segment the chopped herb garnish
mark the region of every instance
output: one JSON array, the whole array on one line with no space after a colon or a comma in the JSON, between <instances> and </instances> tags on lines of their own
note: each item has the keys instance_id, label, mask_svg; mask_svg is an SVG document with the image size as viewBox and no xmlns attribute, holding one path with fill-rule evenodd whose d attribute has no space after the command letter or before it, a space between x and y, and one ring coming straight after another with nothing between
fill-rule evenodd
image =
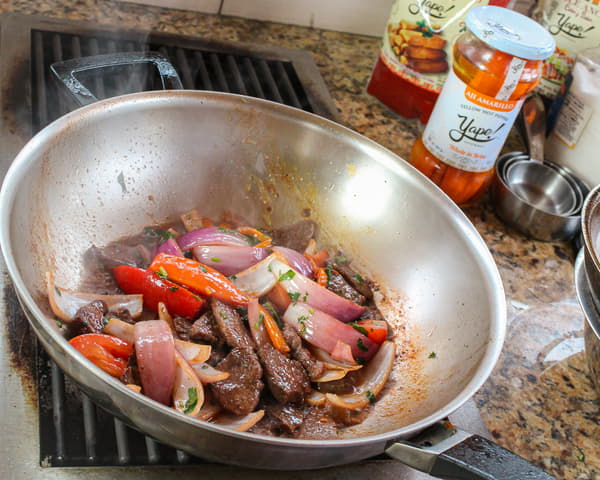
<instances>
[{"instance_id":1,"label":"chopped herb garnish","mask_svg":"<svg viewBox=\"0 0 600 480\"><path fill-rule=\"evenodd\" d=\"M297 302L300 296L300 292L288 292L288 295L292 301L293 302Z\"/></svg>"},{"instance_id":2,"label":"chopped herb garnish","mask_svg":"<svg viewBox=\"0 0 600 480\"><path fill-rule=\"evenodd\" d=\"M436 352L432 351L428 356L428 358L432 359L437 357L437 356Z\"/></svg>"},{"instance_id":3,"label":"chopped herb garnish","mask_svg":"<svg viewBox=\"0 0 600 480\"><path fill-rule=\"evenodd\" d=\"M312 309L308 309L308 313L312 315L314 314L314 310L311 308Z\"/></svg>"},{"instance_id":4,"label":"chopped herb garnish","mask_svg":"<svg viewBox=\"0 0 600 480\"><path fill-rule=\"evenodd\" d=\"M86 320L83 320L81 323L83 324L81 325L88 326L89 324L90 323Z\"/></svg>"},{"instance_id":5,"label":"chopped herb garnish","mask_svg":"<svg viewBox=\"0 0 600 480\"><path fill-rule=\"evenodd\" d=\"M276 321L279 326L281 326L281 320L278 313L270 302L264 302L263 306L273 317Z\"/></svg>"},{"instance_id":6,"label":"chopped herb garnish","mask_svg":"<svg viewBox=\"0 0 600 480\"><path fill-rule=\"evenodd\" d=\"M340 263L345 263L347 262L347 258L343 256L335 256L334 258L335 262Z\"/></svg>"},{"instance_id":7,"label":"chopped herb garnish","mask_svg":"<svg viewBox=\"0 0 600 480\"><path fill-rule=\"evenodd\" d=\"M105 326L109 323L109 319L105 317L103 317L103 326Z\"/></svg>"},{"instance_id":8,"label":"chopped herb garnish","mask_svg":"<svg viewBox=\"0 0 600 480\"><path fill-rule=\"evenodd\" d=\"M585 455L584 451L580 448L578 448L579 452L580 452L578 456L577 457L578 460L583 462L584 460L585 462Z\"/></svg>"},{"instance_id":9,"label":"chopped herb garnish","mask_svg":"<svg viewBox=\"0 0 600 480\"><path fill-rule=\"evenodd\" d=\"M233 281L237 279L237 276L236 275L232 275L228 278Z\"/></svg>"},{"instance_id":10,"label":"chopped herb garnish","mask_svg":"<svg viewBox=\"0 0 600 480\"><path fill-rule=\"evenodd\" d=\"M304 296L303 297L303 302L306 302L308 297L308 292L305 292Z\"/></svg>"},{"instance_id":11,"label":"chopped herb garnish","mask_svg":"<svg viewBox=\"0 0 600 480\"><path fill-rule=\"evenodd\" d=\"M193 259L193 255L192 251L188 250L184 252L184 257L189 259Z\"/></svg>"},{"instance_id":12,"label":"chopped herb garnish","mask_svg":"<svg viewBox=\"0 0 600 480\"><path fill-rule=\"evenodd\" d=\"M219 311L219 316L223 319L227 319L227 315L226 313L221 311L220 313Z\"/></svg>"},{"instance_id":13,"label":"chopped herb garnish","mask_svg":"<svg viewBox=\"0 0 600 480\"><path fill-rule=\"evenodd\" d=\"M364 365L365 363L365 359L361 357L358 357L355 359L358 364L360 365Z\"/></svg>"},{"instance_id":14,"label":"chopped herb garnish","mask_svg":"<svg viewBox=\"0 0 600 480\"><path fill-rule=\"evenodd\" d=\"M165 279L169 276L168 275L165 269L162 266L155 272L160 278Z\"/></svg>"},{"instance_id":15,"label":"chopped herb garnish","mask_svg":"<svg viewBox=\"0 0 600 480\"><path fill-rule=\"evenodd\" d=\"M286 280L290 280L294 278L295 274L295 272L291 269L286 272L280 275L278 281L281 282L285 281Z\"/></svg>"},{"instance_id":16,"label":"chopped herb garnish","mask_svg":"<svg viewBox=\"0 0 600 480\"><path fill-rule=\"evenodd\" d=\"M176 286L171 286L170 285L169 290L174 292L178 290L178 287Z\"/></svg>"},{"instance_id":17,"label":"chopped herb garnish","mask_svg":"<svg viewBox=\"0 0 600 480\"><path fill-rule=\"evenodd\" d=\"M364 351L368 351L368 347L365 346L361 338L360 337L357 341L357 345L360 350Z\"/></svg>"},{"instance_id":18,"label":"chopped herb garnish","mask_svg":"<svg viewBox=\"0 0 600 480\"><path fill-rule=\"evenodd\" d=\"M360 274L356 273L353 277L357 282L359 284L365 283L364 282L364 280Z\"/></svg>"},{"instance_id":19,"label":"chopped herb garnish","mask_svg":"<svg viewBox=\"0 0 600 480\"><path fill-rule=\"evenodd\" d=\"M200 265L200 269L203 273L207 273L207 270L205 266L204 265Z\"/></svg>"},{"instance_id":20,"label":"chopped herb garnish","mask_svg":"<svg viewBox=\"0 0 600 480\"><path fill-rule=\"evenodd\" d=\"M366 328L359 325L355 322L352 322L348 324L353 327L356 330L365 336L368 336L368 331Z\"/></svg>"},{"instance_id":21,"label":"chopped herb garnish","mask_svg":"<svg viewBox=\"0 0 600 480\"><path fill-rule=\"evenodd\" d=\"M217 262L221 262L221 259L218 257L211 257L211 261L219 263Z\"/></svg>"},{"instance_id":22,"label":"chopped herb garnish","mask_svg":"<svg viewBox=\"0 0 600 480\"><path fill-rule=\"evenodd\" d=\"M54 288L55 292L58 296L61 296L62 295L60 289L59 291L58 287L55 286Z\"/></svg>"},{"instance_id":23,"label":"chopped herb garnish","mask_svg":"<svg viewBox=\"0 0 600 480\"><path fill-rule=\"evenodd\" d=\"M366 394L366 396L371 404L373 404L375 401L375 396L371 391L367 391Z\"/></svg>"},{"instance_id":24,"label":"chopped herb garnish","mask_svg":"<svg viewBox=\"0 0 600 480\"><path fill-rule=\"evenodd\" d=\"M198 301L202 301L202 298L198 296L194 295L193 294L193 298L197 300Z\"/></svg>"},{"instance_id":25,"label":"chopped herb garnish","mask_svg":"<svg viewBox=\"0 0 600 480\"><path fill-rule=\"evenodd\" d=\"M209 365L203 364L201 368L202 369L207 369L210 367L208 366Z\"/></svg>"},{"instance_id":26,"label":"chopped herb garnish","mask_svg":"<svg viewBox=\"0 0 600 480\"><path fill-rule=\"evenodd\" d=\"M299 332L298 331L299 335L302 335L306 333L306 329L307 329L305 321L308 320L308 317L304 316L299 316L301 317L298 317L297 321L301 326L301 328Z\"/></svg>"},{"instance_id":27,"label":"chopped herb garnish","mask_svg":"<svg viewBox=\"0 0 600 480\"><path fill-rule=\"evenodd\" d=\"M63 324L64 323L60 320L56 319L55 321L58 328L62 328Z\"/></svg>"},{"instance_id":28,"label":"chopped herb garnish","mask_svg":"<svg viewBox=\"0 0 600 480\"><path fill-rule=\"evenodd\" d=\"M264 320L264 315L262 314L260 314L258 321L253 325L253 329L254 328L258 330L262 324Z\"/></svg>"},{"instance_id":29,"label":"chopped herb garnish","mask_svg":"<svg viewBox=\"0 0 600 480\"><path fill-rule=\"evenodd\" d=\"M144 235L151 237L161 237L165 233L161 230L150 227L145 227L144 230Z\"/></svg>"},{"instance_id":30,"label":"chopped herb garnish","mask_svg":"<svg viewBox=\"0 0 600 480\"><path fill-rule=\"evenodd\" d=\"M188 389L188 399L185 404L184 407L184 412L182 413L189 414L195 409L198 401L198 393L196 387L192 387Z\"/></svg>"},{"instance_id":31,"label":"chopped herb garnish","mask_svg":"<svg viewBox=\"0 0 600 480\"><path fill-rule=\"evenodd\" d=\"M175 235L171 232L167 231L163 231L165 232L162 232L161 237L164 241L168 240L170 238L175 238Z\"/></svg>"}]
</instances>

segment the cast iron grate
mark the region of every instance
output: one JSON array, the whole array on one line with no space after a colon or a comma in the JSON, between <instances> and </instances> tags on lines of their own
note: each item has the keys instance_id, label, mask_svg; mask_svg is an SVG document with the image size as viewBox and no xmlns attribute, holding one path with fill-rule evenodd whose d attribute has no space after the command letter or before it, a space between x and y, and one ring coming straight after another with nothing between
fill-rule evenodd
<instances>
[{"instance_id":1,"label":"cast iron grate","mask_svg":"<svg viewBox=\"0 0 600 480\"><path fill-rule=\"evenodd\" d=\"M187 36L180 46L172 37L151 35L143 40L114 33L68 33L52 30L31 29L31 66L32 132L36 132L55 119L68 112L69 107L60 94L49 69L52 63L90 55L123 52L156 51L169 58L181 77L184 88L210 90L244 94L275 101L333 118L337 113L326 91L314 91L315 85L322 83L314 66L307 63L306 53L289 59L278 49L274 55L260 46L254 49L245 44L238 49L229 44L201 41L198 47ZM40 456L42 465L48 467L82 466L141 465L171 465L205 463L202 460L161 444L129 427L99 408L69 380L43 350L38 348L38 381L40 413ZM83 76L80 80L100 99L133 92L159 88L158 74L143 66L93 71L94 75ZM309 75L297 68L309 65ZM299 78L303 75L311 80L305 83Z\"/></svg>"}]
</instances>

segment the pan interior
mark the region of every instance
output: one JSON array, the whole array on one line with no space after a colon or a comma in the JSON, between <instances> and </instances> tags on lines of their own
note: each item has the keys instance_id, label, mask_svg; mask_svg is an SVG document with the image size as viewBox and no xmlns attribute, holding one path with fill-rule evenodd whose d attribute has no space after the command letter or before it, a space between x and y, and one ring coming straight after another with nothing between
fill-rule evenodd
<instances>
[{"instance_id":1,"label":"pan interior","mask_svg":"<svg viewBox=\"0 0 600 480\"><path fill-rule=\"evenodd\" d=\"M346 431L348 437L394 432L406 435L452 412L481 385L495 362L503 339L505 314L503 289L494 263L478 233L453 203L404 161L371 141L324 119L272 103L230 95L190 91L136 94L104 101L72 113L42 131L21 154L8 174L3 193L3 251L20 296L38 313L33 321L64 349L43 296L45 271L53 271L59 286L76 289L81 278L81 258L86 249L139 232L144 226L164 223L195 207L206 217L219 218L225 210L244 217L250 224L268 227L285 226L310 216L319 226L318 244L342 249L360 271L381 285L382 309L397 332L395 339L399 354L390 383L365 422ZM166 423L177 421L156 409ZM69 372L69 361L60 365ZM119 413L129 415L123 404Z\"/></svg>"}]
</instances>

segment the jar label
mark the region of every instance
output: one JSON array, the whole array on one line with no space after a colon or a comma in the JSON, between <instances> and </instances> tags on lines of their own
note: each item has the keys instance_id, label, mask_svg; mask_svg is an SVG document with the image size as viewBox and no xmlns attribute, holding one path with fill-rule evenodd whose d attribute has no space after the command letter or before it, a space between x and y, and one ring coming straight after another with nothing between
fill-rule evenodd
<instances>
[{"instance_id":1,"label":"jar label","mask_svg":"<svg viewBox=\"0 0 600 480\"><path fill-rule=\"evenodd\" d=\"M588 105L572 91L568 91L558 116L552 133L557 137L569 148L574 148L582 133L594 112L594 108Z\"/></svg>"},{"instance_id":2,"label":"jar label","mask_svg":"<svg viewBox=\"0 0 600 480\"><path fill-rule=\"evenodd\" d=\"M492 169L524 100L513 101L501 99L485 95L468 86L451 70L445 85L443 94L439 97L422 137L425 147L435 156L452 167L471 172L483 172Z\"/></svg>"},{"instance_id":3,"label":"jar label","mask_svg":"<svg viewBox=\"0 0 600 480\"><path fill-rule=\"evenodd\" d=\"M469 8L478 5L487 5L489 0L438 0L434 2L427 0L396 0L391 10L386 30L383 36L380 57L384 64L398 76L420 87L435 93L440 92L450 68L453 40L466 29L464 19Z\"/></svg>"}]
</instances>

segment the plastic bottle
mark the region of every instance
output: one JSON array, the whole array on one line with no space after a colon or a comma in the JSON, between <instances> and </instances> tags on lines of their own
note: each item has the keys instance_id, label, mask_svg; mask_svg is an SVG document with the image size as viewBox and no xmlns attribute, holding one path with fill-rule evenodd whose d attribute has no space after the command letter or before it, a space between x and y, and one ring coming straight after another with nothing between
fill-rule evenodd
<instances>
[{"instance_id":1,"label":"plastic bottle","mask_svg":"<svg viewBox=\"0 0 600 480\"><path fill-rule=\"evenodd\" d=\"M415 143L411 151L410 162L441 188L461 207L475 202L488 186L493 176L494 164L525 97L540 83L542 62L554 52L555 43L551 35L535 21L514 11L494 6L479 6L471 8L466 17L467 30L456 40L453 51L453 66L423 134Z\"/></svg>"}]
</instances>

